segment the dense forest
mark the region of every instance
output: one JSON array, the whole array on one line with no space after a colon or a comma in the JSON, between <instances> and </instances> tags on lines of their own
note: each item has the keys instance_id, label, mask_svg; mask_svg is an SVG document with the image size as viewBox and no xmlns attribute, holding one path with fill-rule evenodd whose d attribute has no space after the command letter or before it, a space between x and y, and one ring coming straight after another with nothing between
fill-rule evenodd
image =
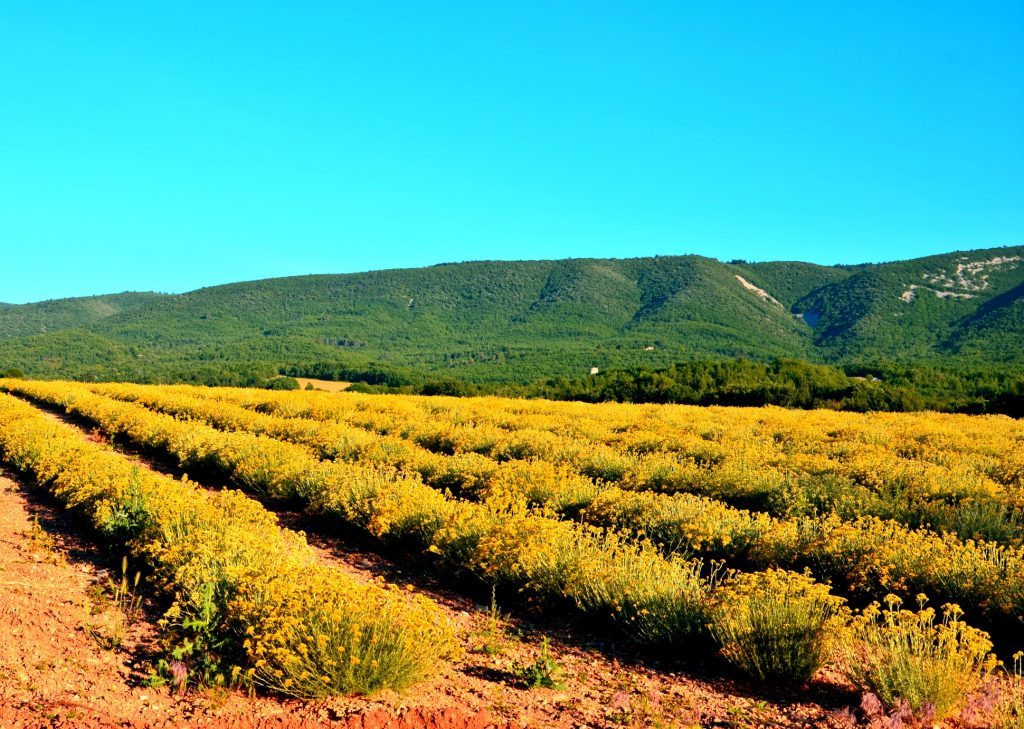
<instances>
[{"instance_id":1,"label":"dense forest","mask_svg":"<svg viewBox=\"0 0 1024 729\"><path fill-rule=\"evenodd\" d=\"M1018 417L1024 416L1024 374L1009 374L998 369L944 370L926 365L901 365L890 363L836 367L810 364L799 360L779 359L766 364L738 359L718 362L689 362L658 370L637 369L615 371L584 378L550 380L533 388L534 394L553 399L750 406L773 405L798 408L828 408L856 411L909 411L926 410L973 413L1003 413Z\"/></svg>"},{"instance_id":2,"label":"dense forest","mask_svg":"<svg viewBox=\"0 0 1024 729\"><path fill-rule=\"evenodd\" d=\"M1009 373L996 367L949 371L928 365L904 365L880 362L868 365L827 366L789 358L763 362L742 359L691 361L659 369L636 368L615 370L574 378L554 378L525 385L472 384L449 379L418 378L396 373L379 372L367 380L357 380L352 389L363 392L466 396L490 394L592 402L664 403L758 407L768 405L802 409L823 408L862 412L905 412L925 410L968 413L999 413L1024 418L1024 373Z\"/></svg>"}]
</instances>

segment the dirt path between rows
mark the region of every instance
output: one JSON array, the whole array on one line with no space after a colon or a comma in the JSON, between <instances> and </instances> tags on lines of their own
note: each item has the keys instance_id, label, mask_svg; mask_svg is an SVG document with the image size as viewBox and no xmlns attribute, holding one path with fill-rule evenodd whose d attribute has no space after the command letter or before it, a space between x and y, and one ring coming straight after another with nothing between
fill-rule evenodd
<instances>
[{"instance_id":1,"label":"dirt path between rows","mask_svg":"<svg viewBox=\"0 0 1024 729\"><path fill-rule=\"evenodd\" d=\"M361 581L379 578L413 586L436 601L455 626L465 649L463 657L444 668L438 676L401 694L385 691L368 698L341 698L312 702L246 696L237 692L203 692L174 697L166 688L146 688L157 610L153 607L126 631L119 649L104 648L104 620L115 620L96 595L110 566L95 557L96 549L57 506L10 478L3 478L0 499L0 630L13 638L0 648L0 726L220 726L265 727L332 726L366 729L427 727L441 729L497 727L816 727L832 725L832 711L855 700L832 676L804 692L781 690L768 694L722 672L719 666L690 665L685 675L639 658L603 636L584 636L551 618L536 622L505 617L495 625L484 606L418 560L374 551L366 543L297 512L279 512L282 525L307 530L309 542L324 562ZM555 689L526 687L515 668L536 662L543 637L549 637L563 687ZM166 464L130 452L125 455L146 468L174 473ZM49 416L82 427L82 423L59 412ZM83 437L103 442L101 434L86 428Z\"/></svg>"}]
</instances>

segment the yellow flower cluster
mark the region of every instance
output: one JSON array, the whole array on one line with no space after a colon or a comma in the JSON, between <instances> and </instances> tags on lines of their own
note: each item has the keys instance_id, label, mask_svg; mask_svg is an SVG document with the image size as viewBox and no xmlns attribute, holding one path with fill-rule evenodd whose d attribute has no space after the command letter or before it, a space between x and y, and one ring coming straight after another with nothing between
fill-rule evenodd
<instances>
[{"instance_id":1,"label":"yellow flower cluster","mask_svg":"<svg viewBox=\"0 0 1024 729\"><path fill-rule=\"evenodd\" d=\"M440 454L477 453L498 460L535 457L570 465L581 474L632 489L692 492L778 515L836 511L845 516L872 515L959 533L965 537L1021 541L1020 522L1004 513L1001 528L985 528L997 515L965 520L958 505L1019 508L1024 504L1024 428L1004 416L958 416L927 413L861 415L828 411L791 411L775 408L745 409L517 401L494 398L454 399L312 393L260 393L230 389L178 388L174 394L197 394L288 417L321 420L407 440Z\"/></svg>"},{"instance_id":2,"label":"yellow flower cluster","mask_svg":"<svg viewBox=\"0 0 1024 729\"><path fill-rule=\"evenodd\" d=\"M51 421L29 405L7 395L0 395L0 454L5 461L90 518L100 532L127 543L127 547L153 568L157 584L173 602L164 622L171 634L187 625L218 635L216 651L244 656L244 663L224 669L231 675L288 695L311 696L370 691L384 687L400 688L430 675L443 657L451 653L455 643L440 611L421 597L404 595L382 585L361 585L336 570L321 566L301 536L277 526L276 519L256 502L237 491L209 493L188 482L143 471L118 454L88 442L68 426ZM123 413L117 427L129 429L147 419L141 413Z\"/></svg>"},{"instance_id":3,"label":"yellow flower cluster","mask_svg":"<svg viewBox=\"0 0 1024 729\"><path fill-rule=\"evenodd\" d=\"M920 595L918 612L902 609L900 600L893 596L887 597L885 608L874 602L853 620L851 639L845 643L847 672L856 685L875 694L889 707L905 701L913 711L918 712L928 703L932 706L934 719L944 719L959 712L983 678L996 666L996 659L990 652L992 644L987 635L965 624L959 607L953 603L944 606L942 619L937 622L934 609L925 606L925 598Z\"/></svg>"},{"instance_id":4,"label":"yellow flower cluster","mask_svg":"<svg viewBox=\"0 0 1024 729\"><path fill-rule=\"evenodd\" d=\"M712 628L726 658L752 676L761 680L803 683L811 678L829 657L834 639L843 631L849 617L842 600L831 595L828 586L813 581L809 576L775 569L762 572L734 574L715 592Z\"/></svg>"},{"instance_id":5,"label":"yellow flower cluster","mask_svg":"<svg viewBox=\"0 0 1024 729\"><path fill-rule=\"evenodd\" d=\"M1012 519L1022 491L1020 455L1024 431L1009 419L793 413L770 408L745 410L530 402L485 398L470 400L198 388L0 381L0 388L44 402L61 404L115 436L170 455L192 471L206 469L256 492L301 499L308 510L332 515L399 547L431 553L540 600L575 606L589 617L616 622L639 640L679 646L710 629L730 659L761 679L814 672L829 632L866 651L866 625L879 618L871 609L847 630L848 614L823 582L778 567L808 571L840 593L872 597L925 591L1002 624L1024 617L1024 556ZM357 597L289 575L278 582L264 562L241 553L217 567L233 591L225 607L244 615L244 648L249 659L244 675L259 685L311 695L328 683L371 686L369 678L389 665L385 634L406 645L444 641L424 637L438 624L377 587ZM942 515L941 504L950 509L944 518L1006 519L1003 543L970 539L971 528L931 530L926 515ZM989 639L961 622L957 613L952 629L968 643L939 642L954 664L982 674L989 664L956 662ZM105 492L93 466L68 478L67 500L100 504ZM199 591L209 567L201 560L188 569L176 569L166 582ZM749 573L709 573L696 556L724 559ZM231 542L255 549L244 537L210 537L211 553L230 552ZM64 468L59 454L41 459L40 477ZM171 547L147 548L152 560L180 561ZM409 629L373 628L376 615ZM223 502L224 512L246 514L247 508ZM919 623L917 634L929 636L934 623ZM305 546L284 539L297 554ZM287 591L293 578L303 589Z\"/></svg>"}]
</instances>

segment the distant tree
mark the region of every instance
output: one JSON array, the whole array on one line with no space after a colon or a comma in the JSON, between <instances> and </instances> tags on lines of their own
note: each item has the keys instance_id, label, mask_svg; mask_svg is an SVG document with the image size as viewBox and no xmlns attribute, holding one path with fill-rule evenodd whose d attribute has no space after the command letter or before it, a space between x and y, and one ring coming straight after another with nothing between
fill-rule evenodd
<instances>
[{"instance_id":1,"label":"distant tree","mask_svg":"<svg viewBox=\"0 0 1024 729\"><path fill-rule=\"evenodd\" d=\"M295 378L283 376L279 376L269 380L265 386L266 389L277 390L300 390L300 384Z\"/></svg>"},{"instance_id":2,"label":"distant tree","mask_svg":"<svg viewBox=\"0 0 1024 729\"><path fill-rule=\"evenodd\" d=\"M24 378L24 372L19 368L15 367L11 367L1 372L0 373L0 377L11 378L15 378L19 379Z\"/></svg>"}]
</instances>

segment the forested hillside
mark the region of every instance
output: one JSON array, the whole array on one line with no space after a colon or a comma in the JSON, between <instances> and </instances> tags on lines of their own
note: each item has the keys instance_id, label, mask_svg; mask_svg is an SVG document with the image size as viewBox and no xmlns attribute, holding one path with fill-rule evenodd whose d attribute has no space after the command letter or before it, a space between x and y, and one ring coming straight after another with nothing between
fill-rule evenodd
<instances>
[{"instance_id":1,"label":"forested hillside","mask_svg":"<svg viewBox=\"0 0 1024 729\"><path fill-rule=\"evenodd\" d=\"M393 383L434 376L475 383L518 382L585 375L592 368L663 368L678 362L740 357L766 361L781 357L833 364L865 363L880 360L1020 369L1024 364L1024 246L946 254L896 263L830 267L798 262L726 263L698 256L445 264L426 268L272 279L206 288L181 295L125 294L0 307L0 370L14 367L34 377L252 383L281 371Z\"/></svg>"}]
</instances>

